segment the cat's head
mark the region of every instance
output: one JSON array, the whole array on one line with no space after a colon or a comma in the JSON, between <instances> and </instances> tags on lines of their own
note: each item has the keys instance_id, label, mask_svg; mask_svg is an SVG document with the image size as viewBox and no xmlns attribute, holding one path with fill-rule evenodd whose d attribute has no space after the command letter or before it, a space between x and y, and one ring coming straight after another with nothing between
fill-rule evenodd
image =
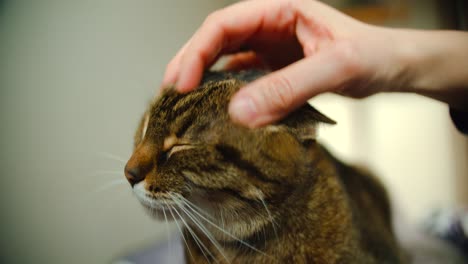
<instances>
[{"instance_id":1,"label":"cat's head","mask_svg":"<svg viewBox=\"0 0 468 264\"><path fill-rule=\"evenodd\" d=\"M249 129L231 122L226 109L231 97L246 81L229 74L206 80L199 88L188 94L180 94L172 89L167 89L152 103L143 116L135 135L134 153L125 167L125 174L140 202L155 216L176 215L178 206L185 206L191 210L202 210L215 218L223 213L226 221L240 217L248 217L268 204L270 211L275 211L275 206L283 201L297 188L306 183L314 159L310 151L315 144L315 133L318 123L335 123L308 105L303 106L281 121L261 128Z\"/></svg>"}]
</instances>

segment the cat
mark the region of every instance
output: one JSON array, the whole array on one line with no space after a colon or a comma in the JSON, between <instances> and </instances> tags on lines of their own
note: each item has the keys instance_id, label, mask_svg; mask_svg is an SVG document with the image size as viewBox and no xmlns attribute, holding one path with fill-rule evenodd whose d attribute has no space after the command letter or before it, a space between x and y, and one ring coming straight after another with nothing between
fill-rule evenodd
<instances>
[{"instance_id":1,"label":"cat","mask_svg":"<svg viewBox=\"0 0 468 264\"><path fill-rule=\"evenodd\" d=\"M245 84L261 76L262 72L248 70L239 72L207 72L199 88L187 94L179 94L172 88L165 89L152 103L144 114L134 138L134 151L125 168L125 174L137 198L152 216L160 220L175 220L182 234L186 263L406 263L405 254L400 248L392 230L390 206L385 189L370 173L341 162L316 141L316 132L318 125L336 123L308 104L301 107L277 123L254 129L245 128L232 122L227 114L227 107L231 96Z\"/></svg>"}]
</instances>

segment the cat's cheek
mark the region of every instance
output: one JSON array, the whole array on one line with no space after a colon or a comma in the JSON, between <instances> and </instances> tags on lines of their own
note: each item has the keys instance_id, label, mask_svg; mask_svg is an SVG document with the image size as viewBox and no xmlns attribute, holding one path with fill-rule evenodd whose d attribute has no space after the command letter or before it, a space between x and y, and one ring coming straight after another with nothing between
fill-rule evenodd
<instances>
[{"instance_id":1,"label":"cat's cheek","mask_svg":"<svg viewBox=\"0 0 468 264\"><path fill-rule=\"evenodd\" d=\"M242 196L244 197L251 200L262 200L264 199L264 195L262 191L256 187L251 185L244 188L243 187Z\"/></svg>"}]
</instances>

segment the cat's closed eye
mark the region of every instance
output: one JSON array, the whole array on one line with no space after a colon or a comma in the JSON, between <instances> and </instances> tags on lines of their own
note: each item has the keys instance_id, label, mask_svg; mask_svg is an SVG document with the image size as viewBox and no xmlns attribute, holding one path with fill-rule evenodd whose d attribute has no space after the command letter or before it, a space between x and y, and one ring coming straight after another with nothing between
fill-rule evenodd
<instances>
[{"instance_id":1,"label":"cat's closed eye","mask_svg":"<svg viewBox=\"0 0 468 264\"><path fill-rule=\"evenodd\" d=\"M166 153L167 157L168 160L174 153L186 150L193 149L195 146L191 144L187 144L181 143L183 144L176 144L171 147Z\"/></svg>"},{"instance_id":2,"label":"cat's closed eye","mask_svg":"<svg viewBox=\"0 0 468 264\"><path fill-rule=\"evenodd\" d=\"M181 151L187 150L193 148L194 148L194 144L191 143L187 140L182 139L178 138L175 134L170 136L166 137L163 142L163 152L166 153L167 159L168 159L175 153Z\"/></svg>"}]
</instances>

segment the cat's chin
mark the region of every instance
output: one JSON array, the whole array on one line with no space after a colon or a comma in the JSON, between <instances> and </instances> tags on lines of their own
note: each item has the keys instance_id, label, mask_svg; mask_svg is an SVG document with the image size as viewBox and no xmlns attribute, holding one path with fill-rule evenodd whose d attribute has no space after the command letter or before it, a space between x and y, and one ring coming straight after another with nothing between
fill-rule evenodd
<instances>
[{"instance_id":1,"label":"cat's chin","mask_svg":"<svg viewBox=\"0 0 468 264\"><path fill-rule=\"evenodd\" d=\"M143 203L141 203L147 213L154 219L160 221L174 221L179 219L180 218L174 211L174 210L167 208L154 208L147 205Z\"/></svg>"}]
</instances>

